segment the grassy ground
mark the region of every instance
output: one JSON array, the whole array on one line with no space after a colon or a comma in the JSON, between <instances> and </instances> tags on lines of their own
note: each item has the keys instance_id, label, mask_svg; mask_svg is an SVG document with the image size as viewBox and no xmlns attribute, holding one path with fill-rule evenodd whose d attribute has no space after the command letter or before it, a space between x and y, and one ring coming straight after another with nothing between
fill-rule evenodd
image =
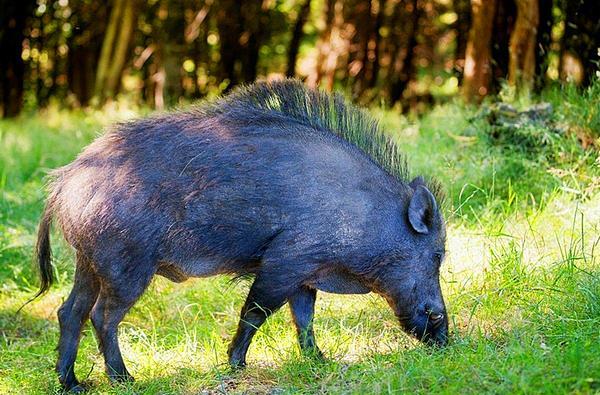
<instances>
[{"instance_id":1,"label":"grassy ground","mask_svg":"<svg viewBox=\"0 0 600 395\"><path fill-rule=\"evenodd\" d=\"M103 372L103 363L90 327L85 328L75 373L89 383L93 393L364 393L412 392L468 393L600 393L600 181L600 161L594 149L583 150L576 136L600 137L598 91L600 84L595 85L596 93L552 90L543 97L556 105L552 122L558 129L536 124L516 134L504 133L500 139L478 110L451 103L437 108L416 122L389 113L374 111L403 146L416 172L437 176L447 188L448 256L443 266L442 281L451 316L452 344L442 351L431 351L402 334L385 302L376 296L341 296L321 294L317 303L316 336L328 359L322 363L300 357L287 308L276 314L262 327L250 349L248 369L232 373L226 365L226 347L233 334L247 284L233 284L226 278L193 280L177 285L158 278L121 325L121 342L126 362L138 381L130 385L111 386ZM36 289L36 276L31 266L34 235L43 200L43 176L47 170L69 162L107 123L133 115L125 111L72 113L50 110L0 124L0 393L50 393L59 391L53 368L58 331L55 312L70 290L73 254L55 234L53 240L59 281L49 294L26 307L18 316L14 312Z\"/></svg>"}]
</instances>

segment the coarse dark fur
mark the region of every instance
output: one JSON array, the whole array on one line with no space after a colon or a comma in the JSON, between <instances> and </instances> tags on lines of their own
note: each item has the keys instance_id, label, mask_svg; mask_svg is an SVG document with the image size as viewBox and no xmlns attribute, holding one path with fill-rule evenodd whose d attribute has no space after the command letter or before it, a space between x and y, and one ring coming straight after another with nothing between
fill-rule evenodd
<instances>
[{"instance_id":1,"label":"coarse dark fur","mask_svg":"<svg viewBox=\"0 0 600 395\"><path fill-rule=\"evenodd\" d=\"M222 99L185 110L120 124L92 143L70 164L56 171L39 229L37 251L42 281L40 295L53 283L49 235L51 218L55 219L69 244L76 248L77 260L73 292L59 310L60 335L57 371L65 389L81 390L73 371L82 325L90 316L106 362L107 373L114 380L132 379L122 360L117 341L117 326L148 285L155 273L176 281L219 274L251 275L255 278L242 311L238 330L229 349L229 362L235 366L245 365L246 351L255 332L270 314L289 301L303 351L320 355L314 339L312 321L316 290L340 293L378 292L389 302L403 327L423 340L444 345L447 338L446 312L439 284L439 266L444 255L445 224L434 196L440 189L429 186L419 177L408 183L405 163L394 146L366 113L348 104L339 96L307 89L298 81L288 80L270 83L262 82L240 89Z\"/></svg>"}]
</instances>

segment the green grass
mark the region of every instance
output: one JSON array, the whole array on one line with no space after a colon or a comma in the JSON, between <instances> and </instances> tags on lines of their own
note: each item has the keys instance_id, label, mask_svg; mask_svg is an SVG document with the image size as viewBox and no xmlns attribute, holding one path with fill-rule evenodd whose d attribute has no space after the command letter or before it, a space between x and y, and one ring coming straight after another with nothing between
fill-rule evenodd
<instances>
[{"instance_id":1,"label":"green grass","mask_svg":"<svg viewBox=\"0 0 600 395\"><path fill-rule=\"evenodd\" d=\"M90 326L85 328L75 373L90 385L92 393L397 393L409 392L474 393L600 393L600 177L600 162L596 151L582 149L575 139L582 126L598 134L597 96L571 90L546 92L544 99L557 103L555 116L568 132L551 146L527 150L507 139L495 141L485 120L477 117L477 110L455 103L437 107L418 121L410 121L390 112L374 111L403 147L416 173L436 176L447 187L448 256L442 270L442 282L451 320L452 343L445 350L429 350L402 333L386 303L376 296L344 296L319 294L315 326L318 340L328 359L321 363L299 355L289 313L285 307L262 327L250 349L247 370L232 372L226 365L226 347L234 332L247 284L232 284L228 278L218 277L175 284L158 277L121 325L120 336L125 361L138 381L129 385L111 386L103 372L103 362ZM18 316L16 310L35 290L37 278L31 266L34 235L43 203L43 176L47 170L67 163L109 123L133 115L125 111L67 112L51 109L0 124L0 393L59 393L59 387L53 370L58 332L55 312L70 290L73 254L56 233L53 240L59 282L46 296L27 306ZM533 138L547 132L534 125Z\"/></svg>"}]
</instances>

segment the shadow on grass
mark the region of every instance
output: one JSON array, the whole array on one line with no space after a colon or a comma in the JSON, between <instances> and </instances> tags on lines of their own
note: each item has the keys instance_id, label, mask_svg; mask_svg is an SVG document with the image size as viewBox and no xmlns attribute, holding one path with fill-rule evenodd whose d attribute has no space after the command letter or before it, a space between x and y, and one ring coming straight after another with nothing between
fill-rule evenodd
<instances>
[{"instance_id":1,"label":"shadow on grass","mask_svg":"<svg viewBox=\"0 0 600 395\"><path fill-rule=\"evenodd\" d=\"M11 308L7 309L0 309L0 336L2 347L10 346L11 342L27 339L38 339L48 334L49 331L53 332L56 331L55 325L52 321L41 318L23 310L17 314L16 309Z\"/></svg>"}]
</instances>

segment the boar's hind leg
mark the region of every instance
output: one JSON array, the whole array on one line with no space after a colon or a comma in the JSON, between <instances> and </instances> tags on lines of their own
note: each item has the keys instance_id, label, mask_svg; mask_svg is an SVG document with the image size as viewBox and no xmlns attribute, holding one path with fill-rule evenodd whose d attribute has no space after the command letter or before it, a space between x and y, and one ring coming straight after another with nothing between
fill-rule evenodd
<instances>
[{"instance_id":1,"label":"boar's hind leg","mask_svg":"<svg viewBox=\"0 0 600 395\"><path fill-rule=\"evenodd\" d=\"M313 329L313 323L314 309L317 290L303 286L289 298L289 303L294 322L297 330L299 345L304 355L322 358L323 356L316 344Z\"/></svg>"},{"instance_id":2,"label":"boar's hind leg","mask_svg":"<svg viewBox=\"0 0 600 395\"><path fill-rule=\"evenodd\" d=\"M286 301L289 294L286 287L279 287L272 281L273 277L258 275L250 290L242 310L238 328L233 340L228 349L229 362L232 367L242 367L246 364L245 360L247 351L254 334L270 315L280 308Z\"/></svg>"},{"instance_id":3,"label":"boar's hind leg","mask_svg":"<svg viewBox=\"0 0 600 395\"><path fill-rule=\"evenodd\" d=\"M65 389L70 391L79 392L83 390L75 376L74 371L74 364L76 359L82 327L89 317L90 311L97 298L99 289L99 283L95 273L92 270L89 263L79 252L77 255L77 263L73 288L69 296L58 311L58 316L60 328L60 336L58 348L58 360L56 366L56 370L59 376L59 381Z\"/></svg>"},{"instance_id":4,"label":"boar's hind leg","mask_svg":"<svg viewBox=\"0 0 600 395\"><path fill-rule=\"evenodd\" d=\"M145 271L141 268L151 267L143 262L137 266L140 270L123 271L113 279L102 278L100 293L97 301L92 310L91 318L99 343L99 347L104 356L106 372L112 381L133 381L133 378L127 370L123 361L118 342L117 332L119 324L130 309L146 289L154 273ZM113 268L119 266L115 264Z\"/></svg>"}]
</instances>

